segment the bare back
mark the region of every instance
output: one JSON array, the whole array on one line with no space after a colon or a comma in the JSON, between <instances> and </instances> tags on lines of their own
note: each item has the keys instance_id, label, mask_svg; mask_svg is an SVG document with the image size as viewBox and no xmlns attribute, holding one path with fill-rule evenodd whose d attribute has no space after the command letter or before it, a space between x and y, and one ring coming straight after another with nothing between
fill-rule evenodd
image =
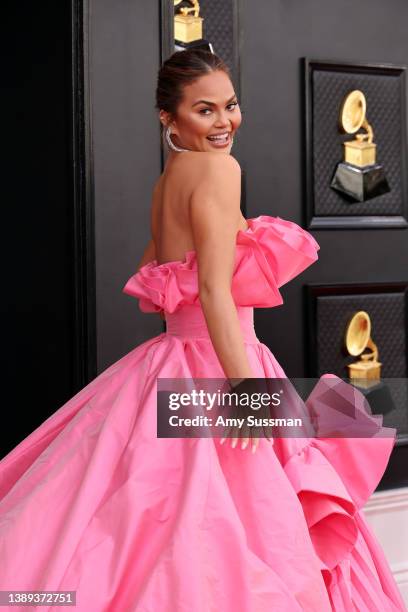
<instances>
[{"instance_id":1,"label":"bare back","mask_svg":"<svg viewBox=\"0 0 408 612\"><path fill-rule=\"evenodd\" d=\"M189 214L189 202L195 188L200 181L200 160L201 152L180 153L169 163L155 185L152 202L151 221L152 236L155 246L157 263L161 264L173 261L184 261L186 251L195 250ZM247 224L245 219L242 215L240 224L236 229L247 230Z\"/></svg>"}]
</instances>

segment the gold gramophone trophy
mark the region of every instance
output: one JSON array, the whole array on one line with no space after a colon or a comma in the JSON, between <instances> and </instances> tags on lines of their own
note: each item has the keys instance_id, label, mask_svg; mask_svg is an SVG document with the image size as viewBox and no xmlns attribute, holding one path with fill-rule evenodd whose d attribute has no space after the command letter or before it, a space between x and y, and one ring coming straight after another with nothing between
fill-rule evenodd
<instances>
[{"instance_id":1,"label":"gold gramophone trophy","mask_svg":"<svg viewBox=\"0 0 408 612\"><path fill-rule=\"evenodd\" d=\"M214 52L211 43L203 38L203 18L199 16L200 8L198 0L174 0L175 13L174 18L174 27L175 49L176 51L199 47Z\"/></svg>"},{"instance_id":2,"label":"gold gramophone trophy","mask_svg":"<svg viewBox=\"0 0 408 612\"><path fill-rule=\"evenodd\" d=\"M360 310L355 313L350 319L347 325L345 336L345 346L349 354L355 357L361 358L347 365L348 373L351 384L357 387L365 396L369 403L371 409L374 414L384 414L390 411L394 408L394 403L389 388L381 379L381 369L382 363L378 361L378 349L371 337L371 319L366 311Z\"/></svg>"},{"instance_id":3,"label":"gold gramophone trophy","mask_svg":"<svg viewBox=\"0 0 408 612\"><path fill-rule=\"evenodd\" d=\"M344 142L344 161L339 163L337 167L331 183L331 187L353 201L363 202L372 198L390 191L388 183L382 166L376 162L376 145L373 141L374 134L372 126L368 122L366 116L366 99L363 92L359 90L352 90L344 99L341 107L339 119L339 127L342 132L356 135L354 140ZM355 133L362 128L366 133Z\"/></svg>"},{"instance_id":4,"label":"gold gramophone trophy","mask_svg":"<svg viewBox=\"0 0 408 612\"><path fill-rule=\"evenodd\" d=\"M350 380L356 380L357 386L367 386L371 385L372 381L378 381L380 378L382 364L378 360L378 349L371 337L371 319L366 311L361 310L355 313L350 320L347 326L345 337L345 343L348 353L353 356L360 356L360 359L347 365Z\"/></svg>"}]
</instances>

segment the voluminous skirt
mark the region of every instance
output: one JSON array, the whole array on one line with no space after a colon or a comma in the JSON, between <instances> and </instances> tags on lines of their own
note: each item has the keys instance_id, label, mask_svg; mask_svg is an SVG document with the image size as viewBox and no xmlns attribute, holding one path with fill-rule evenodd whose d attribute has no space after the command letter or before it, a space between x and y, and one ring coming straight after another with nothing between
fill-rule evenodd
<instances>
[{"instance_id":1,"label":"voluminous skirt","mask_svg":"<svg viewBox=\"0 0 408 612\"><path fill-rule=\"evenodd\" d=\"M220 444L218 438L157 438L157 378L225 378L210 339L198 295L196 253L190 250L184 260L159 265L151 261L130 278L122 291L138 298L143 312L166 312L166 332L148 340L114 363L46 420L0 462L0 590L76 591L76 610L83 612L318 612L330 611L389 612L405 609L388 564L361 511L383 475L396 435L373 438L275 438L272 444L262 439L256 453ZM237 234L232 291L251 368L257 378L285 378L285 373L267 346L258 341L253 324L253 309L277 306L284 302L278 289L316 261L319 246L313 236L291 221L265 215L247 220L249 228ZM336 377L330 379L330 396L337 406L363 403L362 394ZM324 407L329 382L321 377L306 401L307 408L316 411ZM60 610L60 606L44 605L41 610Z\"/></svg>"},{"instance_id":2,"label":"voluminous skirt","mask_svg":"<svg viewBox=\"0 0 408 612\"><path fill-rule=\"evenodd\" d=\"M201 310L191 305L167 316L167 331L145 342L113 364L52 415L0 462L0 590L76 591L77 611L208 612L324 611L397 611L405 608L382 551L360 511L383 475L395 438L274 439L272 444L262 439L256 453L221 444L217 438L163 439L156 437L157 415L156 408L157 378L223 377L219 362L204 327ZM238 308L250 364L257 377L286 377L284 372L267 346L258 341L253 330L253 308ZM307 401L319 402L319 382ZM335 376L340 395L344 383ZM57 610L57 606L45 605L40 609Z\"/></svg>"}]
</instances>

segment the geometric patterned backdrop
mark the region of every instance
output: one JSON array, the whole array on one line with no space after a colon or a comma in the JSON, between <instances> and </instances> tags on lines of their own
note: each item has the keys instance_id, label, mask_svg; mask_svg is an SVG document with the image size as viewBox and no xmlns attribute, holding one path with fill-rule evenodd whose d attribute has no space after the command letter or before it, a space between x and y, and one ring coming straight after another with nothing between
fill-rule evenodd
<instances>
[{"instance_id":1,"label":"geometric patterned backdrop","mask_svg":"<svg viewBox=\"0 0 408 612\"><path fill-rule=\"evenodd\" d=\"M218 0L200 0L200 16L204 18L203 25L203 37L212 43L215 54L220 56L227 64L231 70L234 84L238 97L240 93L239 56L238 6L236 0L224 0L221 2Z\"/></svg>"}]
</instances>

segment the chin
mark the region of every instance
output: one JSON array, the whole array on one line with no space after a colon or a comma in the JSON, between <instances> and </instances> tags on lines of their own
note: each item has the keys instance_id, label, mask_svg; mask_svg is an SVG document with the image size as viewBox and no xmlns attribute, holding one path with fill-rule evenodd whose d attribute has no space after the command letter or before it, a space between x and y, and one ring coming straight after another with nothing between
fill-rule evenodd
<instances>
[{"instance_id":1,"label":"chin","mask_svg":"<svg viewBox=\"0 0 408 612\"><path fill-rule=\"evenodd\" d=\"M228 148L222 149L217 150L216 148L205 149L205 151L213 152L217 154L230 154L232 149L232 146L229 146Z\"/></svg>"}]
</instances>

